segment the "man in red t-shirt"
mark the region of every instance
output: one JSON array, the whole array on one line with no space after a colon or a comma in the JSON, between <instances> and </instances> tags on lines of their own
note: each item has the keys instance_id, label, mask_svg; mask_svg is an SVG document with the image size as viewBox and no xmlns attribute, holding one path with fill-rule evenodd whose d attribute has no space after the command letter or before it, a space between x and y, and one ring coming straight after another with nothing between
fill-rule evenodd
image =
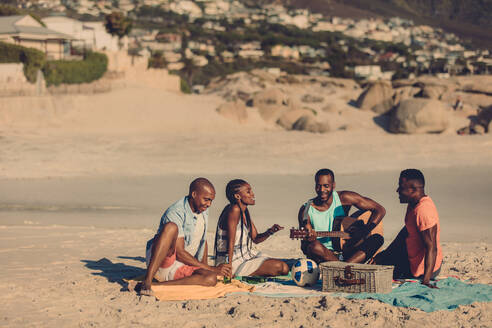
<instances>
[{"instance_id":1,"label":"man in red t-shirt","mask_svg":"<svg viewBox=\"0 0 492 328\"><path fill-rule=\"evenodd\" d=\"M414 169L408 169L401 172L397 191L399 195L400 203L408 203L405 219L405 226L387 249L376 256L370 263L390 265L395 265L394 278L418 278L423 282L421 283L430 287L436 287L430 284L430 280L434 278L439 274L443 257L440 242L440 226L438 212L431 198L424 193L425 180L421 171Z\"/></svg>"}]
</instances>

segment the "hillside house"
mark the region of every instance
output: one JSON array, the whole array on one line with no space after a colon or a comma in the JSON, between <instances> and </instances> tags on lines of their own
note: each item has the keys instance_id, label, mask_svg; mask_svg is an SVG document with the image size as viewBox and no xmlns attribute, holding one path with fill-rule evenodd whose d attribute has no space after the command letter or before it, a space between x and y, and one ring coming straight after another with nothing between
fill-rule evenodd
<instances>
[{"instance_id":1,"label":"hillside house","mask_svg":"<svg viewBox=\"0 0 492 328\"><path fill-rule=\"evenodd\" d=\"M92 50L101 50L118 51L118 38L108 33L105 28L103 22L82 22L71 18L60 16L50 16L52 17L47 17L42 20L45 25L50 29L62 33L67 33L75 39L72 42L72 46Z\"/></svg>"},{"instance_id":2,"label":"hillside house","mask_svg":"<svg viewBox=\"0 0 492 328\"><path fill-rule=\"evenodd\" d=\"M71 42L75 39L73 36L55 31L45 27L29 15L19 15L15 16L8 16L0 17L0 41L37 49L45 53L48 59L64 59L70 55L71 49Z\"/></svg>"}]
</instances>

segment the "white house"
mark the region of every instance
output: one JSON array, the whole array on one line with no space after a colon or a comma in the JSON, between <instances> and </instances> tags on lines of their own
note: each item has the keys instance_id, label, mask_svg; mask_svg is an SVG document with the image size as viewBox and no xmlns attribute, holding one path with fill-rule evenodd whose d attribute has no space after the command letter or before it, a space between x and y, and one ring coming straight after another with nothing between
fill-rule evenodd
<instances>
[{"instance_id":1,"label":"white house","mask_svg":"<svg viewBox=\"0 0 492 328\"><path fill-rule=\"evenodd\" d=\"M8 16L0 17L0 41L37 49L45 53L48 59L62 59L70 55L70 42L75 38L67 33L62 33L45 27L29 15L19 15L17 16Z\"/></svg>"},{"instance_id":2,"label":"white house","mask_svg":"<svg viewBox=\"0 0 492 328\"><path fill-rule=\"evenodd\" d=\"M370 80L374 80L382 77L383 76L380 65L361 65L359 66L355 66L354 71L355 76L360 78L364 78Z\"/></svg>"},{"instance_id":3,"label":"white house","mask_svg":"<svg viewBox=\"0 0 492 328\"><path fill-rule=\"evenodd\" d=\"M223 58L224 62L230 62L234 61L234 53L228 51L224 51L219 55Z\"/></svg>"},{"instance_id":4,"label":"white house","mask_svg":"<svg viewBox=\"0 0 492 328\"><path fill-rule=\"evenodd\" d=\"M189 15L190 19L192 19L197 18L202 16L202 12L201 8L192 1L186 0L181 0L183 1L178 1L170 3L169 6L170 10L177 13L182 15L185 14Z\"/></svg>"},{"instance_id":5,"label":"white house","mask_svg":"<svg viewBox=\"0 0 492 328\"><path fill-rule=\"evenodd\" d=\"M118 51L118 38L106 32L103 22L81 22L74 19L61 16L44 17L43 21L46 25L46 26L52 30L68 34L74 37L75 41L73 43L74 46L79 46L91 50L101 50Z\"/></svg>"},{"instance_id":6,"label":"white house","mask_svg":"<svg viewBox=\"0 0 492 328\"><path fill-rule=\"evenodd\" d=\"M276 45L272 47L271 51L271 55L275 57L289 58L292 59L298 60L300 57L299 51L297 49L293 49L290 47L282 45Z\"/></svg>"}]
</instances>

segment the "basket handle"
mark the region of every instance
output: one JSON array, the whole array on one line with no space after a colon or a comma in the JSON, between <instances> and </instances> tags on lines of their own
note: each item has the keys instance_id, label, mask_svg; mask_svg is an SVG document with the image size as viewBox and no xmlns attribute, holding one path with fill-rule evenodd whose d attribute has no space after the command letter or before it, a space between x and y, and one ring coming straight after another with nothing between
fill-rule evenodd
<instances>
[{"instance_id":1,"label":"basket handle","mask_svg":"<svg viewBox=\"0 0 492 328\"><path fill-rule=\"evenodd\" d=\"M349 265L347 265L344 270L344 278L340 277L334 277L334 280L337 285L341 286L360 285L365 284L365 279L362 278L358 279L353 279L352 267Z\"/></svg>"}]
</instances>

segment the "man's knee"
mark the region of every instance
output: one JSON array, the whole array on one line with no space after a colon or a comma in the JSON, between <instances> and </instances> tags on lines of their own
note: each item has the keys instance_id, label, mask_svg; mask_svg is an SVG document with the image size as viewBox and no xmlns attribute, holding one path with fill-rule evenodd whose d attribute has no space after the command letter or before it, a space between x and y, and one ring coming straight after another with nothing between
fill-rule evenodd
<instances>
[{"instance_id":1,"label":"man's knee","mask_svg":"<svg viewBox=\"0 0 492 328\"><path fill-rule=\"evenodd\" d=\"M315 241L313 241L308 244L306 248L308 253L318 253L323 250L321 246L322 246L319 242Z\"/></svg>"},{"instance_id":2,"label":"man's knee","mask_svg":"<svg viewBox=\"0 0 492 328\"><path fill-rule=\"evenodd\" d=\"M384 242L384 237L382 235L378 234L375 234L370 237L373 240L374 244L377 248L378 249L383 246Z\"/></svg>"},{"instance_id":3,"label":"man's knee","mask_svg":"<svg viewBox=\"0 0 492 328\"><path fill-rule=\"evenodd\" d=\"M317 262L334 261L338 260L333 252L325 247L324 245L317 241L316 241L309 243L308 250L308 258L309 258Z\"/></svg>"},{"instance_id":4,"label":"man's knee","mask_svg":"<svg viewBox=\"0 0 492 328\"><path fill-rule=\"evenodd\" d=\"M203 285L206 286L215 286L217 283L217 277L215 273L210 271L206 271L208 272L203 275Z\"/></svg>"},{"instance_id":5,"label":"man's knee","mask_svg":"<svg viewBox=\"0 0 492 328\"><path fill-rule=\"evenodd\" d=\"M372 235L366 240L361 248L361 249L366 255L366 259L370 258L381 248L384 243L384 238L382 235L378 234L373 234L375 235Z\"/></svg>"}]
</instances>

